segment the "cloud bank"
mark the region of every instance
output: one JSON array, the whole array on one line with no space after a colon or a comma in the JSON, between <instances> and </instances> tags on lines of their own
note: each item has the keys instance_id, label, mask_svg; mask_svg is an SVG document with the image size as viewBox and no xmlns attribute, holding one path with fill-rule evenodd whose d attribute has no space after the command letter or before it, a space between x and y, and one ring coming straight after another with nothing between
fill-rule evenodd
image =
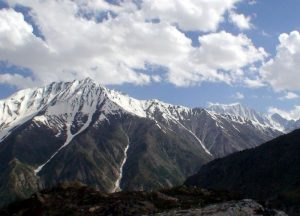
<instances>
[{"instance_id":1,"label":"cloud bank","mask_svg":"<svg viewBox=\"0 0 300 216\"><path fill-rule=\"evenodd\" d=\"M218 31L219 25L225 21L225 14L233 9L238 0L199 0L167 0L163 1L153 0L134 1L128 0L113 4L103 0L59 0L46 0L42 1L30 0L11 0L7 2L11 8L0 10L0 60L22 67L30 69L32 73L30 77L23 77L19 74L12 74L4 73L5 79L0 79L3 82L18 86L13 77L25 81L18 87L30 86L34 84L41 85L52 81L80 79L88 76L102 84L115 84L132 83L138 85L144 85L153 82L167 82L177 86L184 86L197 85L203 82L224 82L230 84L243 82L245 74L244 69L253 65L258 62L263 62L267 55L263 48L256 47L246 35L241 33L236 35L223 31ZM30 16L37 27L42 37L35 33L32 23L26 21L23 14L13 9L17 6L27 8ZM201 32L199 39L200 47L192 46L192 41L187 35L187 31L197 31ZM161 69L148 71L148 67ZM249 83L256 82L249 78Z\"/></svg>"}]
</instances>

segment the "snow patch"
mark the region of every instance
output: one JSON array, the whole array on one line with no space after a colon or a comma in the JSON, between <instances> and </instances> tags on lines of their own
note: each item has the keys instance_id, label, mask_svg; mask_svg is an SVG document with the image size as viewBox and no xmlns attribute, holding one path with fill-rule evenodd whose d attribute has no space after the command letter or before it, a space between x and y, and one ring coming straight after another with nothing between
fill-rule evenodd
<instances>
[{"instance_id":1,"label":"snow patch","mask_svg":"<svg viewBox=\"0 0 300 216\"><path fill-rule=\"evenodd\" d=\"M127 160L127 153L130 146L130 142L128 138L128 144L124 150L124 157L121 164L119 172L119 178L118 176L116 183L115 181L115 186L112 192L114 192L112 193L120 191L122 190L120 186L121 181L123 177L123 172L124 166Z\"/></svg>"}]
</instances>

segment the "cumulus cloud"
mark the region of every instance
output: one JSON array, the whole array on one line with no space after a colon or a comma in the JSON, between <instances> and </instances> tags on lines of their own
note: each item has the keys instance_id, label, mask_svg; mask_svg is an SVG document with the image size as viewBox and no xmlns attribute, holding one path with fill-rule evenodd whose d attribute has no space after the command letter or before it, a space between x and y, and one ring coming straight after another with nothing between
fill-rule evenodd
<instances>
[{"instance_id":1,"label":"cumulus cloud","mask_svg":"<svg viewBox=\"0 0 300 216\"><path fill-rule=\"evenodd\" d=\"M43 84L53 81L63 80L80 79L88 76L102 84L113 84L132 83L140 85L156 82L166 81L178 86L196 85L204 81L233 83L241 82L244 73L243 69L257 62L265 60L266 54L263 48L257 48L247 36L243 34L234 35L225 31L213 32L223 20L225 11L232 9L237 0L198 1L194 0L181 1L177 0L172 1L144 0L138 6L132 1L123 1L118 4L110 4L103 0L65 0L57 1L47 0L43 1L29 0L10 0L9 3L12 7L19 4L29 8L32 19L43 35L43 39L34 34L32 26L25 21L22 14L11 9L0 9L1 22L0 33L0 59L21 67L29 68L32 72L32 79L37 84ZM206 33L199 37L200 47L194 47L191 40L181 30L198 30ZM157 74L147 71L147 65L156 65L165 69ZM108 15L103 19L98 20L98 15L104 14ZM151 19L158 19L158 22L152 22Z\"/></svg>"},{"instance_id":2,"label":"cumulus cloud","mask_svg":"<svg viewBox=\"0 0 300 216\"><path fill-rule=\"evenodd\" d=\"M230 84L243 80L244 76L242 68L258 61L262 61L267 54L265 53L264 49L255 47L250 39L243 34L235 35L222 31L220 32L207 34L199 37L199 41L201 45L199 48L194 48L183 61L177 61L168 66L172 69L169 74L169 78L171 82L179 86L183 86L192 85L203 81L218 82L224 82Z\"/></svg>"},{"instance_id":3,"label":"cumulus cloud","mask_svg":"<svg viewBox=\"0 0 300 216\"><path fill-rule=\"evenodd\" d=\"M299 98L299 95L293 92L286 92L286 94L278 99L285 100L290 100Z\"/></svg>"},{"instance_id":4,"label":"cumulus cloud","mask_svg":"<svg viewBox=\"0 0 300 216\"><path fill-rule=\"evenodd\" d=\"M221 69L231 71L237 71L241 68L245 66L258 61L262 61L267 55L263 48L256 48L253 44L251 40L244 34L240 34L236 36L230 33L224 31L220 31L222 32L209 34L199 37L199 39L201 46L198 51L199 57L199 61L206 64L211 68L216 69Z\"/></svg>"},{"instance_id":5,"label":"cumulus cloud","mask_svg":"<svg viewBox=\"0 0 300 216\"><path fill-rule=\"evenodd\" d=\"M147 18L152 19L160 19L160 20L178 24L181 29L186 30L214 31L216 31L219 25L224 19L223 14L227 11L233 8L234 4L241 0L218 0L214 1L206 0L202 1L196 0L167 0L163 1L159 0L144 0L144 3L142 4L143 10Z\"/></svg>"},{"instance_id":6,"label":"cumulus cloud","mask_svg":"<svg viewBox=\"0 0 300 216\"><path fill-rule=\"evenodd\" d=\"M246 16L243 14L238 14L234 11L231 11L229 14L229 16L230 22L237 26L239 29L243 30L247 30L252 28L251 19L251 17L250 16Z\"/></svg>"},{"instance_id":7,"label":"cumulus cloud","mask_svg":"<svg viewBox=\"0 0 300 216\"><path fill-rule=\"evenodd\" d=\"M277 52L275 57L271 59L265 64L261 67L261 75L265 82L269 83L276 91L287 90L300 90L300 85L299 78L300 74L299 70L300 66L300 34L298 31L294 31L288 34L284 33L279 36L279 44L277 47Z\"/></svg>"},{"instance_id":8,"label":"cumulus cloud","mask_svg":"<svg viewBox=\"0 0 300 216\"><path fill-rule=\"evenodd\" d=\"M287 111L279 109L274 107L270 107L268 111L271 115L276 113L289 120L296 120L300 119L300 106L293 106L295 107L291 110Z\"/></svg>"}]
</instances>

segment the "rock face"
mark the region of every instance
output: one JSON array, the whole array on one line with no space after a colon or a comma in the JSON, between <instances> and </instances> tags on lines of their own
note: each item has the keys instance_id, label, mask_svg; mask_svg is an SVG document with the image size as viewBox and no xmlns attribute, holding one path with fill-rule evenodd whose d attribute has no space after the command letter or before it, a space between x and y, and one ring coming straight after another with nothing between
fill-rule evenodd
<instances>
[{"instance_id":1,"label":"rock face","mask_svg":"<svg viewBox=\"0 0 300 216\"><path fill-rule=\"evenodd\" d=\"M199 186L207 188L222 189L239 192L245 196L261 200L268 202L270 206L286 210L289 215L300 215L300 129L289 134L281 136L256 148L236 153L222 159L218 159L211 162L201 168L199 173L187 179L185 185L195 186Z\"/></svg>"},{"instance_id":2,"label":"rock face","mask_svg":"<svg viewBox=\"0 0 300 216\"><path fill-rule=\"evenodd\" d=\"M168 187L181 184L187 177L195 173L204 164L214 159L238 151L254 147L283 133L271 124L256 121L259 117L250 113L241 116L236 113L219 113L215 110L209 110L198 108L191 109L186 107L173 105L154 100L141 101L115 91L103 87L88 79L79 81L54 83L42 88L28 89L20 91L5 100L0 101L0 181L4 183L0 187L0 194L8 198L0 200L0 205L12 199L25 197L39 188L51 187L61 182L79 181L106 192L111 192L121 190L149 190L157 188ZM13 186L6 183L11 176L15 176ZM17 161L18 169L11 167L12 161Z\"/></svg>"},{"instance_id":3,"label":"rock face","mask_svg":"<svg viewBox=\"0 0 300 216\"><path fill-rule=\"evenodd\" d=\"M264 215L273 216L287 216L287 214L281 211L267 209L262 206L255 201L247 199L248 200L234 201L221 203L210 205L206 207L202 208L189 209L185 210L175 210L162 213L154 214L157 216L227 216L231 215L246 216L260 216Z\"/></svg>"},{"instance_id":4,"label":"rock face","mask_svg":"<svg viewBox=\"0 0 300 216\"><path fill-rule=\"evenodd\" d=\"M151 215L231 215L252 215L285 216L285 214L277 211L267 209L252 200L239 200L238 196L230 193L218 191L211 191L199 188L188 188L183 186L179 187L152 192L120 192L112 194L103 193L78 183L61 184L57 187L51 189L43 190L33 195L29 199L13 203L6 207L0 210L0 216L21 215L39 216L42 215L68 215L83 216L94 215L103 216L112 215L116 216Z\"/></svg>"}]
</instances>

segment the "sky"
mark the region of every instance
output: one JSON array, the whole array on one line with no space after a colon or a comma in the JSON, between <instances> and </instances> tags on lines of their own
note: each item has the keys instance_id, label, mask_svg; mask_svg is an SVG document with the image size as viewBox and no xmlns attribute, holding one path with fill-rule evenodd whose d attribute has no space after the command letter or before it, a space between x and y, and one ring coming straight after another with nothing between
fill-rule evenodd
<instances>
[{"instance_id":1,"label":"sky","mask_svg":"<svg viewBox=\"0 0 300 216\"><path fill-rule=\"evenodd\" d=\"M205 107L210 103L220 103L225 104L238 102L262 112L279 113L290 118L300 118L300 13L300 1L294 0L133 0L0 0L0 99L5 98L20 89L43 86L55 81L68 81L90 77L98 83L123 92L138 99L158 99L169 103L193 107Z\"/></svg>"}]
</instances>

